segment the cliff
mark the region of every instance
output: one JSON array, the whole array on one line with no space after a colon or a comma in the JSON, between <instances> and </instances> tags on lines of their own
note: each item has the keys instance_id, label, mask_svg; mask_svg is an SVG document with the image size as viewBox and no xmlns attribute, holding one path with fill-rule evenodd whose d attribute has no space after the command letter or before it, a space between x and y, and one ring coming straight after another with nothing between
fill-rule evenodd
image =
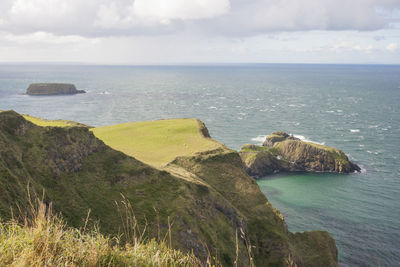
<instances>
[{"instance_id":1,"label":"cliff","mask_svg":"<svg viewBox=\"0 0 400 267\"><path fill-rule=\"evenodd\" d=\"M85 91L83 90L77 90L75 86L76 85L71 84L57 83L38 83L34 84L30 84L30 85L27 89L26 94L29 95L68 95L81 93L85 93Z\"/></svg>"},{"instance_id":2,"label":"cliff","mask_svg":"<svg viewBox=\"0 0 400 267\"><path fill-rule=\"evenodd\" d=\"M300 171L307 172L326 172L349 173L357 171L360 172L360 167L350 161L343 151L335 148L309 142L306 142L282 132L275 132L268 136L262 146L250 145L246 145L241 149L240 154L245 166L247 172L253 176L262 176L282 171L296 172Z\"/></svg>"},{"instance_id":3,"label":"cliff","mask_svg":"<svg viewBox=\"0 0 400 267\"><path fill-rule=\"evenodd\" d=\"M121 220L114 202L121 200L121 193L131 202L136 218L141 225L147 225L146 236L151 237L163 237L168 230L168 221L173 222L171 239L174 248L193 253L204 261L211 254L224 266L232 266L236 260L239 266L250 266L250 259L258 266L337 266L337 252L334 240L327 232L317 231L293 234L288 231L280 213L273 208L254 180L244 172L239 154L208 138L204 126L197 120L178 120L163 126L154 122L158 127L151 127L151 122L135 135L130 124L109 129L119 129L111 140L114 145L118 145L118 140L128 135L133 140L142 136L146 129L152 129L149 135L166 135L171 138L168 144L158 143L157 139L149 138L146 144L153 155L157 168L141 163L139 157L146 157L146 153L136 149L142 143L129 143L130 151L138 151L138 160L127 154L115 150L96 137L88 127L40 127L12 111L0 112L0 209L0 216L4 221L11 217L10 207L24 209L27 205L26 188L28 184L32 193L40 194L45 189L45 203L53 202L55 211L62 213L69 226L81 227L90 207L92 223L98 222L103 233L113 235L121 233ZM179 148L171 161L156 150L164 147L174 151L174 146ZM189 149L200 139L204 139L200 147Z\"/></svg>"}]
</instances>

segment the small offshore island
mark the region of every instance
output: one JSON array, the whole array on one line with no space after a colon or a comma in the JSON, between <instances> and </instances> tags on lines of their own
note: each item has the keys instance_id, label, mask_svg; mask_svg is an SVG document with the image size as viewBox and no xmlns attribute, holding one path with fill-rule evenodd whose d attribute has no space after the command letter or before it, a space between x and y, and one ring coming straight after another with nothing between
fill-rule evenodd
<instances>
[{"instance_id":1,"label":"small offshore island","mask_svg":"<svg viewBox=\"0 0 400 267\"><path fill-rule=\"evenodd\" d=\"M250 176L260 177L275 173L282 171L287 172L331 172L344 173L361 172L360 167L350 161L343 151L335 148L315 143L302 141L299 139L284 132L274 132L266 138L262 146L252 145L244 145L240 151L240 155L245 165L246 171Z\"/></svg>"},{"instance_id":2,"label":"small offshore island","mask_svg":"<svg viewBox=\"0 0 400 267\"><path fill-rule=\"evenodd\" d=\"M82 93L87 93L83 90L77 90L75 86L76 85L64 83L36 83L34 84L30 84L26 91L27 96L28 95L36 95L34 96L41 95L70 95Z\"/></svg>"},{"instance_id":3,"label":"small offshore island","mask_svg":"<svg viewBox=\"0 0 400 267\"><path fill-rule=\"evenodd\" d=\"M255 181L249 174L259 175L280 170L292 170L349 172L359 166L349 162L343 152L329 147L327 155L308 144L303 144L283 133L275 133L266 140L266 146L247 145L239 153L212 139L204 123L195 119L176 119L129 123L93 128L77 123L66 121L51 121L20 114L13 111L2 111L0 115L0 183L0 216L3 221L12 218L10 207L22 209L29 203L26 188L39 195L45 190L45 203L52 203L55 211L61 213L68 226L77 228L86 227L85 219L89 209L91 218L98 222L102 234L113 237L121 234L121 215L115 205L119 201L131 201L135 217L139 225L146 226L145 237L150 240L169 235L170 245L180 253L191 253L199 261L181 262L184 266L201 266L209 260L219 266L287 266L337 266L338 253L334 239L327 231L312 231L300 233L290 233L281 213L272 206ZM260 162L261 168L255 168L253 162ZM311 154L301 154L298 147ZM331 149L336 156L328 153ZM174 261L167 261L172 266Z\"/></svg>"}]
</instances>

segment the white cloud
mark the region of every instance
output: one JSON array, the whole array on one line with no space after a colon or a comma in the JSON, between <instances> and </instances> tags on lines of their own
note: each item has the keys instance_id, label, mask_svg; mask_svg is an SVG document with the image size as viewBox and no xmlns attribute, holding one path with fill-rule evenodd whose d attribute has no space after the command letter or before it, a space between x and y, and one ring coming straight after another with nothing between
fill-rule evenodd
<instances>
[{"instance_id":1,"label":"white cloud","mask_svg":"<svg viewBox=\"0 0 400 267\"><path fill-rule=\"evenodd\" d=\"M12 42L19 45L35 44L33 45L42 44L58 45L71 44L81 44L85 42L94 44L98 42L98 39L87 38L75 35L59 36L55 35L51 33L43 32L35 32L33 33L18 35L7 33L3 35L3 39L6 41Z\"/></svg>"},{"instance_id":2,"label":"white cloud","mask_svg":"<svg viewBox=\"0 0 400 267\"><path fill-rule=\"evenodd\" d=\"M391 43L386 46L386 50L391 52L395 52L397 51L399 47L397 43Z\"/></svg>"},{"instance_id":3,"label":"white cloud","mask_svg":"<svg viewBox=\"0 0 400 267\"><path fill-rule=\"evenodd\" d=\"M153 0L135 0L131 7L132 13L142 19L153 19L158 20L163 23L175 19L185 20L202 19L208 19L226 14L230 8L230 4L229 0Z\"/></svg>"},{"instance_id":4,"label":"white cloud","mask_svg":"<svg viewBox=\"0 0 400 267\"><path fill-rule=\"evenodd\" d=\"M350 62L400 62L400 4L400 0L143 0L0 0L0 60L11 60L15 58L38 61L45 60L103 62L158 63L195 62Z\"/></svg>"},{"instance_id":5,"label":"white cloud","mask_svg":"<svg viewBox=\"0 0 400 267\"><path fill-rule=\"evenodd\" d=\"M42 31L51 32L57 35L83 35L87 36L100 35L104 36L115 35L125 35L170 33L184 29L197 30L207 33L235 36L247 36L263 33L285 31L331 30L374 30L388 27L400 14L400 1L396 0L256 0L249 1L239 0L84 0L0 0L0 18L4 21L0 26L0 30L16 33L24 33Z\"/></svg>"},{"instance_id":6,"label":"white cloud","mask_svg":"<svg viewBox=\"0 0 400 267\"><path fill-rule=\"evenodd\" d=\"M332 45L328 48L332 51L339 52L346 52L353 51L366 53L370 53L375 49L376 49L373 45L369 44L365 44L365 45L352 41L342 41L340 42Z\"/></svg>"}]
</instances>

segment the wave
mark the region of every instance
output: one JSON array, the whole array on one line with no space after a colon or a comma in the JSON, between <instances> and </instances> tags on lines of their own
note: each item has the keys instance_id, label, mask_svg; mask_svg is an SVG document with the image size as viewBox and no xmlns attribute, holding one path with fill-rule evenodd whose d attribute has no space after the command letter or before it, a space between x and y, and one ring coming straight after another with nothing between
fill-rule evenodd
<instances>
[{"instance_id":1,"label":"wave","mask_svg":"<svg viewBox=\"0 0 400 267\"><path fill-rule=\"evenodd\" d=\"M350 132L355 133L357 133L361 131L358 129L350 129Z\"/></svg>"},{"instance_id":2,"label":"wave","mask_svg":"<svg viewBox=\"0 0 400 267\"><path fill-rule=\"evenodd\" d=\"M325 145L325 142L318 142L307 139L305 136L301 135L293 134L289 134L291 135L295 136L294 137L306 142L313 143L321 145ZM251 140L260 144L262 144L265 140L267 136L268 135L259 135L259 136L252 138L251 139Z\"/></svg>"},{"instance_id":3,"label":"wave","mask_svg":"<svg viewBox=\"0 0 400 267\"><path fill-rule=\"evenodd\" d=\"M104 92L100 92L99 94L104 95L110 95L111 93L107 91L102 91Z\"/></svg>"},{"instance_id":4,"label":"wave","mask_svg":"<svg viewBox=\"0 0 400 267\"><path fill-rule=\"evenodd\" d=\"M262 144L265 140L267 136L268 135L259 135L259 136L252 138L251 139L251 140L260 144Z\"/></svg>"}]
</instances>

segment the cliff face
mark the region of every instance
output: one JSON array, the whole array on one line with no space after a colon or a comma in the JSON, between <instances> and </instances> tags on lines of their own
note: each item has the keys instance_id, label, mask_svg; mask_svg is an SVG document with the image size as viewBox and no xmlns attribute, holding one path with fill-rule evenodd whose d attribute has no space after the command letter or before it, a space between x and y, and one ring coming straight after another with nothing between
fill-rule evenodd
<instances>
[{"instance_id":1,"label":"cliff face","mask_svg":"<svg viewBox=\"0 0 400 267\"><path fill-rule=\"evenodd\" d=\"M26 188L29 184L31 193L40 195L45 190L45 202L53 202L56 211L61 212L70 226L81 227L90 207L92 222L99 222L101 231L113 235L121 232L120 214L116 208L115 201L121 200L121 193L131 202L137 219L142 226L148 223L146 234L150 237L157 237L160 230L162 239L168 229L168 216L173 223L172 230L172 242L174 247L186 251L193 251L200 259L205 260L209 252L225 266L232 266L237 259L239 266L249 266L249 248L253 261L260 266L337 266L337 252L334 240L328 233L319 231L294 234L288 232L281 215L269 203L254 180L243 171L241 160L237 152L224 148L198 153L193 156L178 157L162 171L158 170L107 146L93 135L87 127L40 127L26 120L14 111L0 112L0 184L0 216L3 220L11 217L10 207L17 211L17 206L23 209L27 204ZM238 249L236 254L236 236L238 241Z\"/></svg>"},{"instance_id":2,"label":"cliff face","mask_svg":"<svg viewBox=\"0 0 400 267\"><path fill-rule=\"evenodd\" d=\"M85 91L83 90L77 90L75 86L73 84L53 83L38 83L36 84L31 84L28 88L26 92L26 94L31 95L61 95L70 94L85 93Z\"/></svg>"},{"instance_id":3,"label":"cliff face","mask_svg":"<svg viewBox=\"0 0 400 267\"><path fill-rule=\"evenodd\" d=\"M254 179L247 175L242 166L242 160L237 152L230 150L216 150L190 157L179 157L168 166L177 166L191 172L194 176L210 185L219 194L221 199L227 200L230 204L230 208L222 210L230 220L229 236L234 237L236 228L239 233L240 247L245 251L249 247L255 266L337 266L337 252L335 241L326 231L316 231L293 234L287 230L286 225L280 212L274 209L260 189ZM218 248L225 253L227 258L233 253L233 247L226 246ZM232 257L227 266L232 266ZM235 241L231 239L227 244L231 244ZM246 260L241 265L247 265ZM238 222L237 217L241 218ZM212 237L216 240L217 236Z\"/></svg>"},{"instance_id":4,"label":"cliff face","mask_svg":"<svg viewBox=\"0 0 400 267\"><path fill-rule=\"evenodd\" d=\"M254 176L261 176L281 171L287 171L326 172L349 173L361 170L358 166L350 161L342 150L313 143L306 142L282 132L276 132L267 137L262 147L253 145L245 145L242 149L240 153L248 173Z\"/></svg>"}]
</instances>

